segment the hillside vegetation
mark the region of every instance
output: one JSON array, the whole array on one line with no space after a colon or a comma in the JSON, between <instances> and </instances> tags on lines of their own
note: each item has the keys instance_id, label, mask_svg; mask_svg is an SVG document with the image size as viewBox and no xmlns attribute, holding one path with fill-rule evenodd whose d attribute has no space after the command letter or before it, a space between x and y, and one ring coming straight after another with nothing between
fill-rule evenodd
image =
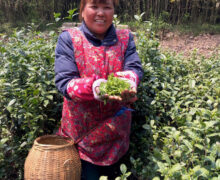
<instances>
[{"instance_id":1,"label":"hillside vegetation","mask_svg":"<svg viewBox=\"0 0 220 180\"><path fill-rule=\"evenodd\" d=\"M219 51L213 52L211 56L207 58L194 53L190 56L186 57L160 50L159 43L152 28L153 24L149 23L137 22L138 28L136 34L137 48L144 70L144 77L138 89L138 100L133 107L134 109L130 149L128 154L124 161L132 179L156 180L161 179L193 179L207 179L218 180L220 176L220 100L220 56ZM20 30L14 30L12 34L6 36L1 33L0 50L0 154L0 179L4 180L23 179L23 165L28 152L32 145L35 138L44 134L51 134L59 125L61 116L62 98L55 88L54 81L54 49L57 41L58 33L53 31L41 32L37 31L33 24L27 28Z\"/></svg>"}]
</instances>

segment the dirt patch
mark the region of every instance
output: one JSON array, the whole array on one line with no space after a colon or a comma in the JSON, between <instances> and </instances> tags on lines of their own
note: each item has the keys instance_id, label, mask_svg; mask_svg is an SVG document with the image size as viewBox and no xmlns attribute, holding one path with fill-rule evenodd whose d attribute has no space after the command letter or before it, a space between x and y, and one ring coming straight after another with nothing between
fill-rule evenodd
<instances>
[{"instance_id":1,"label":"dirt patch","mask_svg":"<svg viewBox=\"0 0 220 180\"><path fill-rule=\"evenodd\" d=\"M160 47L166 50L169 50L174 51L177 53L181 53L185 56L186 56L190 55L193 51L193 50L197 49L197 53L202 55L206 57L208 57L214 52L220 52L220 34L210 35L212 34L203 34L196 36L191 35L187 34L188 35L182 35L177 33L169 32L170 33L166 33L160 40Z\"/></svg>"}]
</instances>

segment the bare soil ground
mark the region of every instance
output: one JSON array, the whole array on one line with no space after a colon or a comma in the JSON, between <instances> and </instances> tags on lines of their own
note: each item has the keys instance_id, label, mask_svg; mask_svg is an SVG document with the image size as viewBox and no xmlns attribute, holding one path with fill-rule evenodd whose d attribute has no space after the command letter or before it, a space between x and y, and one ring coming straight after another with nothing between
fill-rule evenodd
<instances>
[{"instance_id":1,"label":"bare soil ground","mask_svg":"<svg viewBox=\"0 0 220 180\"><path fill-rule=\"evenodd\" d=\"M189 34L185 35L177 33L169 32L168 32L161 38L160 39L160 46L162 49L174 51L177 53L181 53L185 56L189 56L193 51L193 50L197 49L197 53L202 55L206 57L210 57L210 55L214 52L219 52L220 54L220 34L210 35L212 34L203 34L196 36L191 35Z\"/></svg>"}]
</instances>

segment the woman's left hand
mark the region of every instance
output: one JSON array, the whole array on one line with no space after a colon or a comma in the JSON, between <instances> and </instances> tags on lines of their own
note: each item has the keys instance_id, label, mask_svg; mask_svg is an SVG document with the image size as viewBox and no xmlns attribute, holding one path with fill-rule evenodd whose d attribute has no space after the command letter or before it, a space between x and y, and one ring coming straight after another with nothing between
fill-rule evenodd
<instances>
[{"instance_id":1,"label":"woman's left hand","mask_svg":"<svg viewBox=\"0 0 220 180\"><path fill-rule=\"evenodd\" d=\"M107 101L116 101L128 103L134 103L137 99L137 92L135 87L131 87L133 88L130 90L126 90L121 93L121 96L113 96L105 95L105 99L107 99Z\"/></svg>"},{"instance_id":2,"label":"woman's left hand","mask_svg":"<svg viewBox=\"0 0 220 180\"><path fill-rule=\"evenodd\" d=\"M137 99L137 92L135 87L130 90L127 90L123 91L121 95L122 99L123 102L134 103Z\"/></svg>"}]
</instances>

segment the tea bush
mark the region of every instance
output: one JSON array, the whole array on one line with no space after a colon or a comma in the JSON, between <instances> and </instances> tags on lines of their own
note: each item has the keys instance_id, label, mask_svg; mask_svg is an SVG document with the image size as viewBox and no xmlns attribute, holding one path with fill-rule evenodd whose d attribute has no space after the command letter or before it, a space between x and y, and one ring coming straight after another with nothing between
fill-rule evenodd
<instances>
[{"instance_id":1,"label":"tea bush","mask_svg":"<svg viewBox=\"0 0 220 180\"><path fill-rule=\"evenodd\" d=\"M141 179L220 179L220 174L220 104L220 58L219 54L213 54L213 56L207 59L194 53L190 58L185 59L174 54L160 52L157 41L152 34L143 31L138 33L138 41L137 46L142 62L144 69L144 78L139 87L139 100L136 104L136 113L134 118L130 154L130 158L132 165L132 170L133 174Z\"/></svg>"},{"instance_id":2,"label":"tea bush","mask_svg":"<svg viewBox=\"0 0 220 180\"><path fill-rule=\"evenodd\" d=\"M153 24L149 22L143 24L141 29L136 33L137 49L144 68L144 77L138 89L138 100L134 106L135 111L133 119L130 149L128 154L131 163L127 162L128 170L132 172L131 178L142 179L215 179L219 179L220 169L220 129L220 59L219 54L215 54L211 57L206 59L194 54L188 59L169 53L160 51L158 42L151 28ZM58 127L60 119L62 98L57 91L54 84L54 73L53 69L54 59L54 50L57 39L57 33L53 32L43 33L37 32L29 27L20 31L16 30L9 36L0 35L0 128L0 179L23 179L23 167L25 158L36 137L45 134L51 134Z\"/></svg>"},{"instance_id":3,"label":"tea bush","mask_svg":"<svg viewBox=\"0 0 220 180\"><path fill-rule=\"evenodd\" d=\"M33 25L19 31L15 29L14 33L8 36L1 35L0 48L0 128L0 179L23 179L23 167L25 158L29 149L32 145L35 138L44 134L51 134L58 124L59 124L61 107L61 97L57 92L54 83L54 72L53 68L54 60L54 50L57 37L57 33L53 32L47 33L47 34L34 31L34 25Z\"/></svg>"}]
</instances>

